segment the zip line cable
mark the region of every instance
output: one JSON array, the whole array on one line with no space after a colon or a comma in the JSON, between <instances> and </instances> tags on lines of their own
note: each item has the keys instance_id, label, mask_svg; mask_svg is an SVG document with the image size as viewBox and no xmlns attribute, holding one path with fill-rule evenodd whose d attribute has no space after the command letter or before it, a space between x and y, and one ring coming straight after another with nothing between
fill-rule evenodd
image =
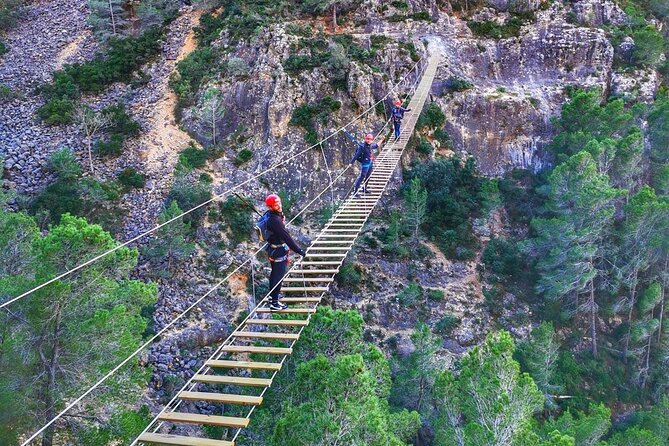
<instances>
[{"instance_id":1,"label":"zip line cable","mask_svg":"<svg viewBox=\"0 0 669 446\"><path fill-rule=\"evenodd\" d=\"M418 66L423 59L422 56L411 69L400 80L395 86L391 86L390 90L385 96L346 124L318 142L270 166L270 167L225 191L218 194L186 211L114 247L71 269L66 271L47 281L7 301L0 304L0 309L4 308L15 302L56 281L70 275L75 272L140 239L216 200L237 190L243 186L303 154L327 141L361 118L372 110L392 93L396 87L403 83L408 77Z\"/></svg>"}]
</instances>

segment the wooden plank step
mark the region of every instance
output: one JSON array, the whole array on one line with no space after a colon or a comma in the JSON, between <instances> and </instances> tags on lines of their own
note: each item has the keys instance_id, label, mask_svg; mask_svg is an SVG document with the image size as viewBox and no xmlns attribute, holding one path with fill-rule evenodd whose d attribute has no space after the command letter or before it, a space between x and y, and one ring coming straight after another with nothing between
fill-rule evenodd
<instances>
[{"instance_id":1,"label":"wooden plank step","mask_svg":"<svg viewBox=\"0 0 669 446\"><path fill-rule=\"evenodd\" d=\"M285 297L280 300L283 303L289 304L308 303L317 303L321 301L323 299L320 297Z\"/></svg>"},{"instance_id":2,"label":"wooden plank step","mask_svg":"<svg viewBox=\"0 0 669 446\"><path fill-rule=\"evenodd\" d=\"M282 289L281 289L284 293L289 292L324 292L328 291L328 287L282 287Z\"/></svg>"},{"instance_id":3,"label":"wooden plank step","mask_svg":"<svg viewBox=\"0 0 669 446\"><path fill-rule=\"evenodd\" d=\"M306 269L303 269L299 270L291 270L290 273L293 274L334 274L338 273L339 269L311 269L313 270Z\"/></svg>"},{"instance_id":4,"label":"wooden plank step","mask_svg":"<svg viewBox=\"0 0 669 446\"><path fill-rule=\"evenodd\" d=\"M239 368L257 370L264 370L277 371L281 369L281 364L277 363L260 362L252 361L245 361L223 360L210 360L206 362L206 366L213 368ZM240 332L235 332L234 334L235 336Z\"/></svg>"},{"instance_id":5,"label":"wooden plank step","mask_svg":"<svg viewBox=\"0 0 669 446\"><path fill-rule=\"evenodd\" d=\"M347 253L336 254L316 253L312 252L308 250L306 254L306 257L315 258L313 257L320 258L342 258L346 257Z\"/></svg>"},{"instance_id":6,"label":"wooden plank step","mask_svg":"<svg viewBox=\"0 0 669 446\"><path fill-rule=\"evenodd\" d=\"M253 396L205 392L198 392L184 391L178 394L178 398L180 399L192 401L206 401L218 403L249 405L258 405L262 404L263 398L258 396Z\"/></svg>"},{"instance_id":7,"label":"wooden plank step","mask_svg":"<svg viewBox=\"0 0 669 446\"><path fill-rule=\"evenodd\" d=\"M245 324L263 325L286 326L307 326L310 322L306 320L297 320L275 319L248 319ZM287 297L281 300L286 301Z\"/></svg>"},{"instance_id":8,"label":"wooden plank step","mask_svg":"<svg viewBox=\"0 0 669 446\"><path fill-rule=\"evenodd\" d=\"M216 440L204 438L179 436L170 434L148 433L144 433L138 437L138 441L143 443L176 446L234 446L233 442L221 440Z\"/></svg>"},{"instance_id":9,"label":"wooden plank step","mask_svg":"<svg viewBox=\"0 0 669 446\"><path fill-rule=\"evenodd\" d=\"M325 246L321 247L319 246L315 246L311 245L307 250L307 252L322 251L346 251L350 250L352 245L340 246Z\"/></svg>"},{"instance_id":10,"label":"wooden plank step","mask_svg":"<svg viewBox=\"0 0 669 446\"><path fill-rule=\"evenodd\" d=\"M299 283L310 282L332 282L335 280L331 277L323 277L319 278L309 277L301 278L303 277L290 277L283 279L283 282L295 282Z\"/></svg>"},{"instance_id":11,"label":"wooden plank step","mask_svg":"<svg viewBox=\"0 0 669 446\"><path fill-rule=\"evenodd\" d=\"M330 228L326 230L331 233L356 233L360 232L361 229L355 229L337 228L330 229L332 228Z\"/></svg>"},{"instance_id":12,"label":"wooden plank step","mask_svg":"<svg viewBox=\"0 0 669 446\"><path fill-rule=\"evenodd\" d=\"M158 416L158 419L162 421L186 423L211 425L238 428L244 428L248 426L250 420L246 418L196 414L192 413L174 412L167 412Z\"/></svg>"},{"instance_id":13,"label":"wooden plank step","mask_svg":"<svg viewBox=\"0 0 669 446\"><path fill-rule=\"evenodd\" d=\"M247 346L233 345L223 346L222 351L230 353L253 353L268 354L287 355L292 354L292 348L271 347L261 346ZM264 308L256 310L259 312L263 312ZM285 310L281 312L291 312L291 310ZM267 307L267 313L269 310Z\"/></svg>"},{"instance_id":14,"label":"wooden plank step","mask_svg":"<svg viewBox=\"0 0 669 446\"><path fill-rule=\"evenodd\" d=\"M272 379L242 377L222 375L211 375L197 374L192 377L192 381L211 384L222 384L257 387L266 387L271 386Z\"/></svg>"},{"instance_id":15,"label":"wooden plank step","mask_svg":"<svg viewBox=\"0 0 669 446\"><path fill-rule=\"evenodd\" d=\"M321 233L318 238L317 241L323 238L330 239L334 238L338 239L342 239L341 241L345 242L349 242L356 239L358 235L352 234L337 234L325 233Z\"/></svg>"},{"instance_id":16,"label":"wooden plank step","mask_svg":"<svg viewBox=\"0 0 669 446\"><path fill-rule=\"evenodd\" d=\"M312 247L316 245L334 245L336 244L350 247L353 243L353 241L349 240L339 240L341 241L333 240L317 240L313 242Z\"/></svg>"},{"instance_id":17,"label":"wooden plank step","mask_svg":"<svg viewBox=\"0 0 669 446\"><path fill-rule=\"evenodd\" d=\"M243 338L273 339L278 340L295 340L299 338L299 335L292 333L259 332L235 331L237 332L233 332L233 336Z\"/></svg>"},{"instance_id":18,"label":"wooden plank step","mask_svg":"<svg viewBox=\"0 0 669 446\"><path fill-rule=\"evenodd\" d=\"M341 265L341 261L303 261L302 260L301 265L306 266L331 266L335 265L336 266ZM285 298L283 300L285 303Z\"/></svg>"},{"instance_id":19,"label":"wooden plank step","mask_svg":"<svg viewBox=\"0 0 669 446\"><path fill-rule=\"evenodd\" d=\"M265 313L288 314L314 314L317 310L314 308L289 308L285 310L272 310L266 307L255 310L259 313Z\"/></svg>"}]
</instances>

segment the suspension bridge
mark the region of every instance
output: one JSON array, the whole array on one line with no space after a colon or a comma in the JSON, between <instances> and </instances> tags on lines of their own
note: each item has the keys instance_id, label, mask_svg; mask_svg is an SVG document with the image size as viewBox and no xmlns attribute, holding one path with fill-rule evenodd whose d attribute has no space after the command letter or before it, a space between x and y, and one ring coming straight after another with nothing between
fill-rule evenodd
<instances>
[{"instance_id":1,"label":"suspension bridge","mask_svg":"<svg viewBox=\"0 0 669 446\"><path fill-rule=\"evenodd\" d=\"M120 249L133 243L186 215L242 187L252 181L316 147L323 151L323 143L346 129L396 92L397 88L416 70L416 79L409 107L412 111L404 120L400 136L397 140L386 143L375 163L374 170L366 184L368 193L362 196L351 196L343 202L306 251L306 255L287 272L283 279L284 302L290 307L283 311L270 311L267 307L269 292L163 408L131 445L233 446L241 431L249 426L252 415L263 399L312 317L386 188L402 156L430 90L439 62L439 56L433 53L424 65L422 74L418 73L423 57L376 103L316 144L286 157L263 171L185 212L94 257L13 298L0 303L2 309L59 280L64 278ZM171 328L246 265L253 265L250 260L264 248L260 248L139 347L131 354L76 398L38 430L22 441L21 446L28 446L54 424ZM227 440L171 434L173 427L184 424L228 428ZM236 407L235 414L247 413L243 416L210 415L193 412L198 403L221 405L222 409ZM347 173L349 166L333 178L329 168L330 183L297 214L291 222L302 214ZM219 393L220 387L238 389L236 393ZM377 135L381 135L389 124L388 119ZM268 359L254 361L258 355Z\"/></svg>"}]
</instances>

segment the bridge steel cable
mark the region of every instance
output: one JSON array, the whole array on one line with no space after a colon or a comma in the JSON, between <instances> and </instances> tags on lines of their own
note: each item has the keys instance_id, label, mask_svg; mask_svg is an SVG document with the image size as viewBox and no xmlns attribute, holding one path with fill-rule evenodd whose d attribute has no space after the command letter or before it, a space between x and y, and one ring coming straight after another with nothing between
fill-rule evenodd
<instances>
[{"instance_id":1,"label":"bridge steel cable","mask_svg":"<svg viewBox=\"0 0 669 446\"><path fill-rule=\"evenodd\" d=\"M259 305L247 316L161 411L131 445L148 444L191 446L233 446L243 428L248 427L251 416L266 394L305 329L309 324L318 306L386 188L398 165L427 97L438 66L439 57L432 54L409 104L412 111L405 120L399 139L386 144L378 159L368 182L368 194L347 198L306 251L306 256L293 265L284 277L282 292L287 296L282 301L289 304L289 308L281 311L272 311ZM158 432L160 428L183 423L192 425L225 427L234 431L227 440L212 439ZM223 405L223 409L229 407L250 408L245 416L206 415L177 410L185 402L203 402ZM222 393L216 390L217 386L242 389L234 393ZM260 332L250 328L258 326L263 327ZM278 360L264 362L268 356ZM200 392L201 387L212 389ZM262 360L257 360L255 355L261 355ZM253 394L251 389L262 389ZM287 343L280 347L275 347L282 342ZM244 412L239 408L236 413Z\"/></svg>"},{"instance_id":2,"label":"bridge steel cable","mask_svg":"<svg viewBox=\"0 0 669 446\"><path fill-rule=\"evenodd\" d=\"M21 299L47 286L56 281L66 277L83 268L94 263L110 254L139 240L169 224L221 198L230 194L257 179L316 147L332 138L359 120L371 111L375 109L378 104L384 102L401 84L405 82L413 71L415 71L423 59L422 56L413 66L396 84L392 86L386 95L361 113L320 141L310 146L295 153L287 158L283 158L266 169L258 173L230 188L162 223L142 233L137 235L114 247L40 284L4 302L0 303L0 309L4 308Z\"/></svg>"}]
</instances>

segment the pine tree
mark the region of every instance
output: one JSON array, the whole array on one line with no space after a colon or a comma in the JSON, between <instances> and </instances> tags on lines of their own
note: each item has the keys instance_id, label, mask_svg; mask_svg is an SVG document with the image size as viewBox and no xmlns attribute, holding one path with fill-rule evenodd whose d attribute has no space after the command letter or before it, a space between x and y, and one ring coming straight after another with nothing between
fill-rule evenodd
<instances>
[{"instance_id":1,"label":"pine tree","mask_svg":"<svg viewBox=\"0 0 669 446\"><path fill-rule=\"evenodd\" d=\"M489 335L482 346L476 347L465 355L460 362L458 375L446 370L438 377L434 392L436 408L439 412L439 417L435 426L436 433L435 446L506 446L526 437L532 415L543 407L543 397L533 380L528 374L520 372L520 367L513 357L514 348L512 336L506 332Z\"/></svg>"},{"instance_id":2,"label":"pine tree","mask_svg":"<svg viewBox=\"0 0 669 446\"><path fill-rule=\"evenodd\" d=\"M427 209L427 192L418 178L414 177L411 181L405 195L406 211L405 220L413 238L414 244L416 244L420 227L425 221Z\"/></svg>"},{"instance_id":3,"label":"pine tree","mask_svg":"<svg viewBox=\"0 0 669 446\"><path fill-rule=\"evenodd\" d=\"M597 166L589 153L581 151L554 169L549 178L546 210L556 217L549 219L534 219L531 224L537 235L525 245L526 250L538 258L537 266L540 273L537 289L549 299L565 300L572 313L583 311L589 314L592 354L597 356L597 332L596 328L598 307L595 295L596 280L605 275L602 265L604 254L604 239L612 225L614 212L614 201L622 192L610 186L607 176L598 173ZM585 299L581 301L580 296L585 294Z\"/></svg>"},{"instance_id":4,"label":"pine tree","mask_svg":"<svg viewBox=\"0 0 669 446\"><path fill-rule=\"evenodd\" d=\"M210 88L203 94L202 103L199 113L199 117L202 126L205 131L207 136L211 137L212 145L216 146L217 142L217 126L218 122L223 116L225 112L223 105L223 99L220 92L217 88Z\"/></svg>"},{"instance_id":5,"label":"pine tree","mask_svg":"<svg viewBox=\"0 0 669 446\"><path fill-rule=\"evenodd\" d=\"M123 36L127 29L129 24L129 19L127 11L124 8L126 0L88 0L90 11L88 21L99 40L106 41L113 37L119 37Z\"/></svg>"},{"instance_id":6,"label":"pine tree","mask_svg":"<svg viewBox=\"0 0 669 446\"><path fill-rule=\"evenodd\" d=\"M410 337L416 349L405 358L399 359L394 364L395 371L391 396L391 402L395 405L424 413L426 413L431 401L430 397L440 366L435 354L441 347L442 341L432 336L429 326L419 323Z\"/></svg>"},{"instance_id":7,"label":"pine tree","mask_svg":"<svg viewBox=\"0 0 669 446\"><path fill-rule=\"evenodd\" d=\"M555 398L556 394L562 390L561 386L555 384L555 375L560 345L556 338L552 322L542 322L539 326L533 330L529 339L518 346L517 353L520 363L523 367L532 377L544 396L545 402L547 408L553 410L557 408Z\"/></svg>"},{"instance_id":8,"label":"pine tree","mask_svg":"<svg viewBox=\"0 0 669 446\"><path fill-rule=\"evenodd\" d=\"M143 308L155 304L157 291L155 286L126 278L137 262L137 250L122 248L93 264L36 292L14 305L2 326L11 333L11 342L5 342L0 357L0 400L4 400L7 391L13 395L15 424L2 424L0 438L14 437L26 430L51 420L65 401L78 394L100 376L101 371L109 370L138 346L148 321L141 315ZM112 237L98 226L89 224L83 219L64 214L58 226L52 227L46 236L42 237L33 229L34 260L21 276L4 277L0 284L2 293L27 283L38 284L116 245ZM42 446L53 445L54 431L53 425L43 435ZM0 251L4 251L8 246L0 246Z\"/></svg>"}]
</instances>

